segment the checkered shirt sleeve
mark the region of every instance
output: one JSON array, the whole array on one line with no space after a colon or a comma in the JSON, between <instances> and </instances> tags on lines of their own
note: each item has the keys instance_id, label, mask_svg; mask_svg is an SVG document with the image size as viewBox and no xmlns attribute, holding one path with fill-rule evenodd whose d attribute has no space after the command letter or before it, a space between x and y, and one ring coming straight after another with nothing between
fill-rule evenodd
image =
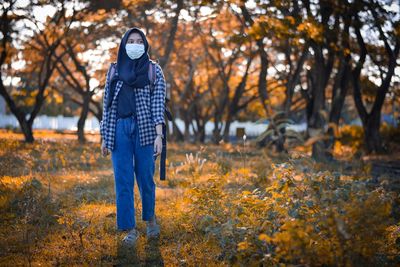
<instances>
[{"instance_id":1,"label":"checkered shirt sleeve","mask_svg":"<svg viewBox=\"0 0 400 267\"><path fill-rule=\"evenodd\" d=\"M107 120L108 116L107 109L107 102L109 91L109 83L111 70L113 67L113 63L111 63L106 75L106 79L103 94L103 106L102 119L100 122L100 134L103 141L104 143L105 141Z\"/></svg>"},{"instance_id":2,"label":"checkered shirt sleeve","mask_svg":"<svg viewBox=\"0 0 400 267\"><path fill-rule=\"evenodd\" d=\"M151 98L151 107L152 115L154 126L165 123L164 117L165 107L166 88L166 84L162 69L157 63L156 66L156 80Z\"/></svg>"}]
</instances>

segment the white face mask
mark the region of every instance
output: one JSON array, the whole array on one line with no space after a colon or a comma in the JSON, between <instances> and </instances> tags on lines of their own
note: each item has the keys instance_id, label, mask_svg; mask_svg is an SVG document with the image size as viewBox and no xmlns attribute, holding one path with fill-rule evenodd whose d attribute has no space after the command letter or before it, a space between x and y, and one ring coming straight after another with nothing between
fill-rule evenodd
<instances>
[{"instance_id":1,"label":"white face mask","mask_svg":"<svg viewBox=\"0 0 400 267\"><path fill-rule=\"evenodd\" d=\"M129 43L128 45L127 43L125 47L127 55L133 60L141 57L145 51L145 48L143 44L133 44Z\"/></svg>"}]
</instances>

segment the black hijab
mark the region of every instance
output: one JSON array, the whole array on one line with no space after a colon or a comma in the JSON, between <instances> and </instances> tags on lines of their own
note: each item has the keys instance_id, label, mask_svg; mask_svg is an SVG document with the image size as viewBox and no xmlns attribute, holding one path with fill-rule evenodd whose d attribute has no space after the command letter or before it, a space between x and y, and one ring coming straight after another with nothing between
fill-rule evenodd
<instances>
[{"instance_id":1,"label":"black hijab","mask_svg":"<svg viewBox=\"0 0 400 267\"><path fill-rule=\"evenodd\" d=\"M150 61L148 52L149 46L147 39L144 33L138 28L134 27L125 32L119 46L116 68L117 72L117 76L115 74L110 83L111 87L109 100L107 105L110 106L114 95L116 82L119 80L123 80L123 86L128 86L132 88L142 88L150 83L148 72ZM125 46L127 42L129 35L134 32L136 32L141 35L145 49L145 51L141 57L133 60L129 58L126 52Z\"/></svg>"}]
</instances>

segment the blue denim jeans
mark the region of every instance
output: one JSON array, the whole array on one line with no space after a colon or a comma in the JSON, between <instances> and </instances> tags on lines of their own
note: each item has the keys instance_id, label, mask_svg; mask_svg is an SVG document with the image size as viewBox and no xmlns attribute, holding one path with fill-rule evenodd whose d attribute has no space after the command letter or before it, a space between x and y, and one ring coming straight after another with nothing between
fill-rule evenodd
<instances>
[{"instance_id":1,"label":"blue denim jeans","mask_svg":"<svg viewBox=\"0 0 400 267\"><path fill-rule=\"evenodd\" d=\"M116 126L115 146L112 152L112 162L114 171L117 213L117 230L130 230L136 226L134 203L134 177L136 177L142 203L142 220L147 221L152 219L154 215L155 203L155 190L156 186L153 179L155 168L154 145L140 146L138 125L135 117L130 117L126 118L118 118Z\"/></svg>"}]
</instances>

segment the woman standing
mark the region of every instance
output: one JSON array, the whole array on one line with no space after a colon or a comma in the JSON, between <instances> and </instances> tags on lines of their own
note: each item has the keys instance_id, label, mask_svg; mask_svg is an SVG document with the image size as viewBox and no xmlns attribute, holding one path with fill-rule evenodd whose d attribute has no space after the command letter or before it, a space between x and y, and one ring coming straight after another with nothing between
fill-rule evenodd
<instances>
[{"instance_id":1,"label":"woman standing","mask_svg":"<svg viewBox=\"0 0 400 267\"><path fill-rule=\"evenodd\" d=\"M117 62L111 65L107 75L103 104L103 118L100 124L100 128L102 139L102 152L104 156L111 152L115 183L117 214L117 230L129 231L122 241L128 244L134 244L139 235L136 226L134 203L134 175L137 182L142 202L142 218L147 224L146 234L149 238L159 235L160 229L155 217L155 184L153 179L155 168L155 159L162 151L162 127L164 123L164 116L166 89L164 76L161 67L150 60L148 55L149 45L144 33L139 28L132 28L125 33L119 46ZM153 85L150 76L151 64L155 64L155 82Z\"/></svg>"}]
</instances>

